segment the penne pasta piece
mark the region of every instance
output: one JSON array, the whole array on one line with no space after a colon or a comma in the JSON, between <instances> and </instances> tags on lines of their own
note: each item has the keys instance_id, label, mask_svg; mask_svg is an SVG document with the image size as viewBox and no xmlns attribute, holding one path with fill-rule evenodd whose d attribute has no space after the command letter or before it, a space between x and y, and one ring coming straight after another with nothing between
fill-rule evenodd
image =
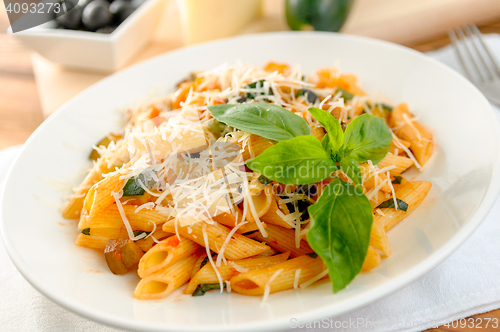
<instances>
[{"instance_id":1,"label":"penne pasta piece","mask_svg":"<svg viewBox=\"0 0 500 332\"><path fill-rule=\"evenodd\" d=\"M181 237L180 242L176 235L174 235L162 241L149 250L139 261L138 272L139 277L143 278L156 272L172 265L183 258L191 255L199 250L200 246L191 240Z\"/></svg>"},{"instance_id":2,"label":"penne pasta piece","mask_svg":"<svg viewBox=\"0 0 500 332\"><path fill-rule=\"evenodd\" d=\"M87 235L80 233L74 243L78 246L95 249L105 252L104 251L109 240L109 238L108 237L93 235Z\"/></svg>"},{"instance_id":3,"label":"penne pasta piece","mask_svg":"<svg viewBox=\"0 0 500 332\"><path fill-rule=\"evenodd\" d=\"M166 268L148 276L140 281L134 292L134 296L138 299L143 299L147 300L164 298L171 294L172 292L184 284L188 281L192 270L195 263L203 252L201 247L197 251L189 256L184 258L172 265Z\"/></svg>"},{"instance_id":4,"label":"penne pasta piece","mask_svg":"<svg viewBox=\"0 0 500 332\"><path fill-rule=\"evenodd\" d=\"M381 173L375 174L373 168L371 168L366 164L360 164L361 172L362 172L363 186L366 189L371 189L376 187L380 185L384 182L386 182L378 189L384 192L391 193L392 191L391 187L389 183L390 179L388 180L386 173Z\"/></svg>"},{"instance_id":5,"label":"penne pasta piece","mask_svg":"<svg viewBox=\"0 0 500 332\"><path fill-rule=\"evenodd\" d=\"M322 273L325 270L323 262L319 257L313 258L306 255L288 260L284 262L267 267L238 274L230 279L232 291L242 294L255 296L264 294L266 286L270 287L269 293L272 293L293 288L294 284L296 271L300 268L299 284L306 282ZM269 279L282 268L282 271L271 284L268 284Z\"/></svg>"},{"instance_id":6,"label":"penne pasta piece","mask_svg":"<svg viewBox=\"0 0 500 332\"><path fill-rule=\"evenodd\" d=\"M381 257L377 250L372 246L369 246L368 251L363 264L362 271L365 272L369 271L373 269L378 266L381 262Z\"/></svg>"},{"instance_id":7,"label":"penne pasta piece","mask_svg":"<svg viewBox=\"0 0 500 332\"><path fill-rule=\"evenodd\" d=\"M103 175L114 170L108 167L108 162L102 158L99 158L92 168L88 173L82 182L78 187L73 195L70 197L70 201L66 204L62 212L63 218L68 219L75 219L79 218L82 210L85 197L92 186L103 179Z\"/></svg>"},{"instance_id":8,"label":"penne pasta piece","mask_svg":"<svg viewBox=\"0 0 500 332\"><path fill-rule=\"evenodd\" d=\"M396 167L389 170L390 175L392 176L399 175L405 171L415 163L409 158L401 156L397 156L391 153L389 153L376 165L381 169L382 169L386 167L394 165Z\"/></svg>"},{"instance_id":9,"label":"penne pasta piece","mask_svg":"<svg viewBox=\"0 0 500 332\"><path fill-rule=\"evenodd\" d=\"M247 161L256 157L267 149L275 144L275 142L257 135L251 134L248 140L243 140L237 143L241 148L243 160Z\"/></svg>"},{"instance_id":10,"label":"penne pasta piece","mask_svg":"<svg viewBox=\"0 0 500 332\"><path fill-rule=\"evenodd\" d=\"M416 121L413 118L406 103L402 103L395 107L391 113L390 123L393 128L395 134L410 143L410 149L418 162L422 167L428 161L432 154L434 145L433 136L426 128Z\"/></svg>"},{"instance_id":11,"label":"penne pasta piece","mask_svg":"<svg viewBox=\"0 0 500 332\"><path fill-rule=\"evenodd\" d=\"M119 179L122 174L117 172L110 176L105 178L92 186L86 196L84 201L82 213L82 217L88 220L93 218L101 213L110 205L115 202L115 198L113 197L112 193L118 193L123 185L124 180Z\"/></svg>"},{"instance_id":12,"label":"penne pasta piece","mask_svg":"<svg viewBox=\"0 0 500 332\"><path fill-rule=\"evenodd\" d=\"M391 254L391 249L387 234L384 228L384 225L381 219L374 218L370 239L370 246L381 251L385 256L389 257Z\"/></svg>"},{"instance_id":13,"label":"penne pasta piece","mask_svg":"<svg viewBox=\"0 0 500 332\"><path fill-rule=\"evenodd\" d=\"M263 215L260 218L260 220L267 223L276 225L289 229L293 228L292 226L283 219L281 215L285 215L284 214L279 208L277 203L277 199L279 199L279 196L278 198L273 196L270 203L270 205L268 211Z\"/></svg>"},{"instance_id":14,"label":"penne pasta piece","mask_svg":"<svg viewBox=\"0 0 500 332\"><path fill-rule=\"evenodd\" d=\"M190 279L191 280L194 276L204 265L208 263L208 255L205 253L203 253L198 259L195 263L193 268L191 272Z\"/></svg>"},{"instance_id":15,"label":"penne pasta piece","mask_svg":"<svg viewBox=\"0 0 500 332\"><path fill-rule=\"evenodd\" d=\"M386 231L390 230L392 228L403 219L416 209L416 208L424 199L433 185L429 182L423 181L413 181L403 184L396 192L396 197L402 200L408 204L408 208L406 212L405 211L388 208L382 208L380 209L384 215L375 214L374 219L380 219L383 224Z\"/></svg>"},{"instance_id":16,"label":"penne pasta piece","mask_svg":"<svg viewBox=\"0 0 500 332\"><path fill-rule=\"evenodd\" d=\"M203 235L203 226L205 226L209 242L210 249L218 254L224 242L229 235L230 229L222 225L216 223L212 224L208 224L204 222L198 222L190 226L182 227L177 227L178 233L184 237L189 239L197 243L202 246L205 246ZM237 260L253 256L263 252L269 249L268 246L235 232L225 248L224 257L230 260ZM171 221L164 224L163 231L176 233L174 221Z\"/></svg>"},{"instance_id":17,"label":"penne pasta piece","mask_svg":"<svg viewBox=\"0 0 500 332\"><path fill-rule=\"evenodd\" d=\"M149 232L153 230L155 226L167 222L168 218L162 214L155 210L145 209L135 212L139 206L135 205L129 205L127 204L122 206L129 222L133 230L143 230ZM89 220L89 218L81 218L78 227L79 229L89 228L124 227L123 220L119 212L116 204L111 204L104 209L100 214Z\"/></svg>"},{"instance_id":18,"label":"penne pasta piece","mask_svg":"<svg viewBox=\"0 0 500 332\"><path fill-rule=\"evenodd\" d=\"M311 126L311 135L315 137L319 140L321 141L322 139L325 135L326 134L324 128L320 126Z\"/></svg>"},{"instance_id":19,"label":"penne pasta piece","mask_svg":"<svg viewBox=\"0 0 500 332\"><path fill-rule=\"evenodd\" d=\"M160 226L159 226L152 235L146 238L135 241L135 242L139 247L142 251L146 252L152 248L156 244L155 240L158 241L173 235L172 233L168 233L163 231Z\"/></svg>"},{"instance_id":20,"label":"penne pasta piece","mask_svg":"<svg viewBox=\"0 0 500 332\"><path fill-rule=\"evenodd\" d=\"M249 258L235 261L229 261L221 265L218 270L223 281L227 281L242 271L245 271L258 269L283 262L287 260L289 256L288 252L274 256L266 257ZM190 281L184 291L185 294L192 294L199 284L219 283L219 280L212 265L210 264L205 264L204 267L199 270Z\"/></svg>"},{"instance_id":21,"label":"penne pasta piece","mask_svg":"<svg viewBox=\"0 0 500 332\"><path fill-rule=\"evenodd\" d=\"M244 200L244 205L246 210L249 211L248 204L253 204L256 212L259 219L268 211L272 203L274 197L271 184L270 184L264 188L266 189L260 191L258 195L251 195L251 202L246 197ZM256 221L254 217L253 213L246 213L246 220L252 223Z\"/></svg>"},{"instance_id":22,"label":"penne pasta piece","mask_svg":"<svg viewBox=\"0 0 500 332\"><path fill-rule=\"evenodd\" d=\"M389 153L391 153L395 155L404 155L405 153L404 149L395 144L394 139L393 141L390 148ZM399 138L399 143L406 148L409 148L411 144L410 142L404 140Z\"/></svg>"},{"instance_id":23,"label":"penne pasta piece","mask_svg":"<svg viewBox=\"0 0 500 332\"><path fill-rule=\"evenodd\" d=\"M286 229L282 227L274 225L269 224L266 229L268 236L264 238L261 233L257 233L253 238L259 241L264 242L271 247L281 252L290 251L290 257L296 257L304 255L313 252L306 240L302 240L300 243L300 248L296 248L295 243L295 230L291 229Z\"/></svg>"},{"instance_id":24,"label":"penne pasta piece","mask_svg":"<svg viewBox=\"0 0 500 332\"><path fill-rule=\"evenodd\" d=\"M372 198L371 196L370 202L373 208L374 208L380 204L381 203L389 198L388 194L387 194L382 191L378 191Z\"/></svg>"}]
</instances>

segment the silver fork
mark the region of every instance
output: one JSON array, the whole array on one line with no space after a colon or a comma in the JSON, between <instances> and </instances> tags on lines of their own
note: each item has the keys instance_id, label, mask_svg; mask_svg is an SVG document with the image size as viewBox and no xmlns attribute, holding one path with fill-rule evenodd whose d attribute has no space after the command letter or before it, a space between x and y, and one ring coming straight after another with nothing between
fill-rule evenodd
<instances>
[{"instance_id":1,"label":"silver fork","mask_svg":"<svg viewBox=\"0 0 500 332\"><path fill-rule=\"evenodd\" d=\"M470 81L493 103L500 105L500 67L497 61L483 39L480 30L474 25L457 28L449 31L449 35L461 65Z\"/></svg>"}]
</instances>

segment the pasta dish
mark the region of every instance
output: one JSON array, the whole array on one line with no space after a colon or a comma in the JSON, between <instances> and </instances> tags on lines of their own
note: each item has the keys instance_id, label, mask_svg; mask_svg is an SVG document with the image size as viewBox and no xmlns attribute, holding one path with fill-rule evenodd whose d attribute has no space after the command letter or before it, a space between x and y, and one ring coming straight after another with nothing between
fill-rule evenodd
<instances>
[{"instance_id":1,"label":"pasta dish","mask_svg":"<svg viewBox=\"0 0 500 332\"><path fill-rule=\"evenodd\" d=\"M200 296L211 290L263 296L263 302L274 292L307 287L323 279L329 279L334 293L343 290L359 273L375 269L391 252L387 232L417 208L432 187L430 182L408 179L402 174L411 167L422 168L431 157L434 143L431 132L418 122L406 103L392 105L368 95L359 87L356 76L342 73L335 67L322 68L306 77L299 68L282 63L271 62L263 67L244 65L223 65L208 71L192 73L170 94L127 110L127 122L122 131L110 133L94 146L90 155L93 165L83 181L74 191L62 212L66 219L79 219L76 245L101 251L109 269L114 274L137 273L140 279L133 295L139 299L162 299L184 285L184 294Z\"/></svg>"}]
</instances>

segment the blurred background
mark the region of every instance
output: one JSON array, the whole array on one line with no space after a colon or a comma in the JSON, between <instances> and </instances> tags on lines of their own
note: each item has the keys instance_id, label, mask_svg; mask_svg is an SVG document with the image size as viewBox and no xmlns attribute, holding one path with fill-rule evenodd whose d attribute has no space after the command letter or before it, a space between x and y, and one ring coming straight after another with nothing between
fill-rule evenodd
<instances>
[{"instance_id":1,"label":"blurred background","mask_svg":"<svg viewBox=\"0 0 500 332\"><path fill-rule=\"evenodd\" d=\"M66 101L97 81L116 71L156 55L187 45L236 35L293 29L306 30L327 30L372 37L398 43L425 52L445 46L450 42L447 33L449 29L469 23L476 23L483 33L500 32L500 0L494 0L242 0L113 0L83 0L71 2L67 0L70 11L45 25L13 34L8 29L10 25L6 10L7 1L0 6L0 148L23 143L40 123Z\"/></svg>"}]
</instances>

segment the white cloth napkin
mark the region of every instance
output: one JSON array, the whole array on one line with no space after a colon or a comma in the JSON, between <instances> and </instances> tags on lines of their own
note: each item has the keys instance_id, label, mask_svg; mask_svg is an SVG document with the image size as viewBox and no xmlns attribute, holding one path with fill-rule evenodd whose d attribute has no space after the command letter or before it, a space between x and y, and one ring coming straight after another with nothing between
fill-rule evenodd
<instances>
[{"instance_id":1,"label":"white cloth napkin","mask_svg":"<svg viewBox=\"0 0 500 332\"><path fill-rule=\"evenodd\" d=\"M418 331L437 326L472 315L489 311L500 307L500 256L499 252L500 232L500 199L495 205L487 218L469 240L450 257L433 270L418 280L394 294L369 306L332 319L335 326L345 326L335 329L341 331L371 331L375 332ZM0 245L0 331L45 331L56 332L79 331L94 331L105 332L118 330L84 319L54 304L32 288L17 271L7 255L3 245ZM461 70L450 46L428 54L460 72ZM0 151L0 188L8 167L19 150L19 146ZM500 35L487 35L486 39L500 60ZM288 331L326 331L330 328L299 328L297 321ZM497 113L500 117L500 109L496 108ZM362 320L365 324L355 325Z\"/></svg>"}]
</instances>

